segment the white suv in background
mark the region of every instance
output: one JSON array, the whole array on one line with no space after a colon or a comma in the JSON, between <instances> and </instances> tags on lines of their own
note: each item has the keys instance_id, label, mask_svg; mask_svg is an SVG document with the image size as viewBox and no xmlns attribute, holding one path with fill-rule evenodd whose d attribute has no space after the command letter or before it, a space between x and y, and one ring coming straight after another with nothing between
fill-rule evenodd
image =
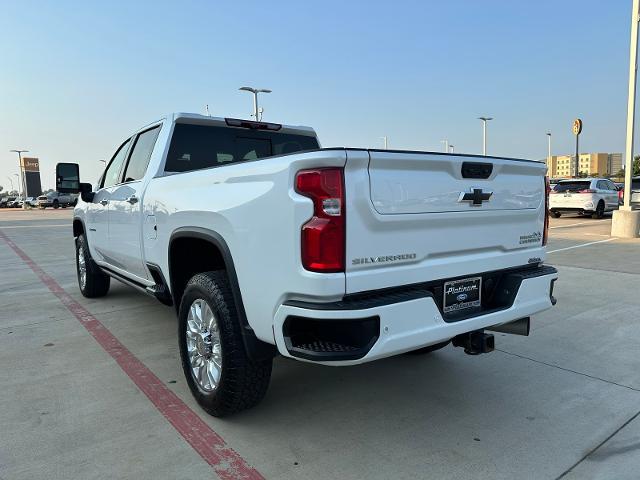
<instances>
[{"instance_id":1,"label":"white suv in background","mask_svg":"<svg viewBox=\"0 0 640 480\"><path fill-rule=\"evenodd\" d=\"M559 181L551 191L549 199L549 208L552 215L557 218L564 212L572 212L586 215L590 215L594 218L602 218L604 212L617 209L619 205L618 189L613 182L605 178L587 178L583 179L571 179Z\"/></svg>"}]
</instances>

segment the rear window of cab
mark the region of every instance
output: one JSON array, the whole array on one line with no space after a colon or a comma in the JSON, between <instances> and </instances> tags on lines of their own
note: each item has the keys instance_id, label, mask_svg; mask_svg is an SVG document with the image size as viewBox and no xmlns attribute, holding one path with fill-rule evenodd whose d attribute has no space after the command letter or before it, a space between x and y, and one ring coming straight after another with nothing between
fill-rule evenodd
<instances>
[{"instance_id":1,"label":"rear window of cab","mask_svg":"<svg viewBox=\"0 0 640 480\"><path fill-rule=\"evenodd\" d=\"M170 146L164 171L171 172L184 172L274 156L318 149L319 145L316 138L312 136L297 134L282 133L275 131L256 130L206 125L176 124Z\"/></svg>"}]
</instances>

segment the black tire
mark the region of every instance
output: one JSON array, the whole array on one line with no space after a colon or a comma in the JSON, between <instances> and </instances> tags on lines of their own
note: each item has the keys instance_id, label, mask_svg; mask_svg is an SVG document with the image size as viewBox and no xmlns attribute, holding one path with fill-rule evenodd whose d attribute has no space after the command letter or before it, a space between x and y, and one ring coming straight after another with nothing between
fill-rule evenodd
<instances>
[{"instance_id":1,"label":"black tire","mask_svg":"<svg viewBox=\"0 0 640 480\"><path fill-rule=\"evenodd\" d=\"M186 286L179 309L178 333L181 361L188 385L197 402L209 414L218 417L229 415L252 407L259 403L265 395L270 381L273 360L251 361L247 356L242 339L239 320L234 300L225 271L213 271L198 274L192 277ZM204 390L195 379L187 350L187 319L192 302L199 299L206 301L216 318L220 337L222 370L217 386L211 391Z\"/></svg>"},{"instance_id":2,"label":"black tire","mask_svg":"<svg viewBox=\"0 0 640 480\"><path fill-rule=\"evenodd\" d=\"M54 209L58 209L60 205L59 206L59 202L56 198L56 200L53 200L53 204L52 205Z\"/></svg>"},{"instance_id":3,"label":"black tire","mask_svg":"<svg viewBox=\"0 0 640 480\"><path fill-rule=\"evenodd\" d=\"M108 292L110 285L110 277L104 273L92 259L90 253L85 235L83 234L76 238L76 268L79 288L83 296L89 298L95 298L105 296ZM83 285L81 277L80 262L80 251L83 254L86 268L86 277Z\"/></svg>"},{"instance_id":4,"label":"black tire","mask_svg":"<svg viewBox=\"0 0 640 480\"><path fill-rule=\"evenodd\" d=\"M599 219L603 218L605 206L603 201L601 200L600 200L597 205L596 210L592 215L593 220L594 219Z\"/></svg>"},{"instance_id":5,"label":"black tire","mask_svg":"<svg viewBox=\"0 0 640 480\"><path fill-rule=\"evenodd\" d=\"M409 354L414 355L427 354L441 349L445 347L449 344L451 340L447 340L447 341L439 343L407 352Z\"/></svg>"},{"instance_id":6,"label":"black tire","mask_svg":"<svg viewBox=\"0 0 640 480\"><path fill-rule=\"evenodd\" d=\"M552 210L551 215L555 218L560 218L561 216L561 212L553 211Z\"/></svg>"}]
</instances>

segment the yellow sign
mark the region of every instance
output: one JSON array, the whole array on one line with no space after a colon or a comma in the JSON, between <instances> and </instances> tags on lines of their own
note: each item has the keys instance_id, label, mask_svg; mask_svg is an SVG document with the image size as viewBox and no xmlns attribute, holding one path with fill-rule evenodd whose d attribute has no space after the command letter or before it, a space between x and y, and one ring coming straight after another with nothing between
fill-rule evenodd
<instances>
[{"instance_id":1,"label":"yellow sign","mask_svg":"<svg viewBox=\"0 0 640 480\"><path fill-rule=\"evenodd\" d=\"M578 135L581 133L582 129L582 120L578 118L579 119L575 119L573 123L572 130L574 135Z\"/></svg>"},{"instance_id":2,"label":"yellow sign","mask_svg":"<svg viewBox=\"0 0 640 480\"><path fill-rule=\"evenodd\" d=\"M24 171L28 171L39 172L39 159L37 158L23 157L22 160L22 167Z\"/></svg>"}]
</instances>

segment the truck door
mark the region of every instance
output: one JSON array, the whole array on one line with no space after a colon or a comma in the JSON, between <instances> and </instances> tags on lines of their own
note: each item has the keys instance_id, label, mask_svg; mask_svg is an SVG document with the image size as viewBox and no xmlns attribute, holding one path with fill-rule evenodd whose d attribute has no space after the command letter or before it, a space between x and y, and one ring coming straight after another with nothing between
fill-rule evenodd
<instances>
[{"instance_id":1,"label":"truck door","mask_svg":"<svg viewBox=\"0 0 640 480\"><path fill-rule=\"evenodd\" d=\"M85 220L86 224L86 233L89 246L92 255L95 260L111 263L108 253L108 205L115 186L120 182L120 174L132 140L128 139L120 146L110 161L100 181L93 200L88 206Z\"/></svg>"},{"instance_id":2,"label":"truck door","mask_svg":"<svg viewBox=\"0 0 640 480\"><path fill-rule=\"evenodd\" d=\"M115 261L114 266L143 279L148 279L148 273L143 260L142 237L142 224L144 212L142 210L142 196L144 192L144 178L148 163L161 127L157 125L138 134L135 138L122 176L123 182L115 187L109 199L108 219L109 223L109 254Z\"/></svg>"}]
</instances>

